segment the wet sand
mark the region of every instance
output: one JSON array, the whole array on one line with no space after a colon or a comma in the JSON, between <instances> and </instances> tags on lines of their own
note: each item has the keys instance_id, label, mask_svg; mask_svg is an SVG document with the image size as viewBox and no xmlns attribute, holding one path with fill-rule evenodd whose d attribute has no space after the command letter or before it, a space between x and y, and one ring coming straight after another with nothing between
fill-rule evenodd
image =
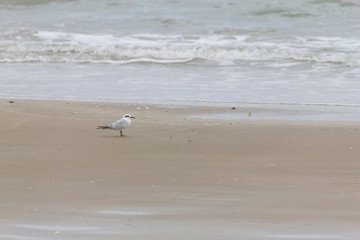
<instances>
[{"instance_id":1,"label":"wet sand","mask_svg":"<svg viewBox=\"0 0 360 240\"><path fill-rule=\"evenodd\" d=\"M0 106L0 239L37 239L97 239L251 239L360 239L360 122L253 120L234 120L208 119L208 114L226 114L234 111L246 115L251 109L203 107L182 107L66 102L28 101L16 101L12 103L2 100ZM131 126L123 131L126 137L120 137L117 131L97 130L96 126L110 123L126 113L130 113L136 117Z\"/></svg>"}]
</instances>

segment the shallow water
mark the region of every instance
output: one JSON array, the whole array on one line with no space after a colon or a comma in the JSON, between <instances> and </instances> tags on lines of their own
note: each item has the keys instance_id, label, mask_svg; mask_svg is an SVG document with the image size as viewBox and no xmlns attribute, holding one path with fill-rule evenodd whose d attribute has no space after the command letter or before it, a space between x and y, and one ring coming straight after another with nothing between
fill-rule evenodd
<instances>
[{"instance_id":1,"label":"shallow water","mask_svg":"<svg viewBox=\"0 0 360 240\"><path fill-rule=\"evenodd\" d=\"M360 83L357 79L357 68L346 80L339 74L341 70L334 68L331 72L327 69L311 73L303 73L295 66L285 67L281 70L270 67L266 68L255 63L251 66L247 63L242 66L211 66L195 64L179 65L138 64L132 65L63 64L35 63L27 63L25 64L0 64L0 71L2 72L0 97L8 99L14 98L37 99L119 102L123 101L132 102L163 103L179 103L192 102L196 105L206 102L210 105L229 102L240 103L279 103L356 105L360 103L360 94L359 96Z\"/></svg>"}]
</instances>

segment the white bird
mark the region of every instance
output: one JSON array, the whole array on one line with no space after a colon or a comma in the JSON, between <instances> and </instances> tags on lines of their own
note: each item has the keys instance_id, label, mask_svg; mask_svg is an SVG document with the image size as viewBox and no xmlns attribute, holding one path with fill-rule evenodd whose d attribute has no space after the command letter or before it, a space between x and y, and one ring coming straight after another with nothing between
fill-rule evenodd
<instances>
[{"instance_id":1,"label":"white bird","mask_svg":"<svg viewBox=\"0 0 360 240\"><path fill-rule=\"evenodd\" d=\"M113 123L106 126L98 126L97 129L107 129L120 130L120 136L126 136L122 134L122 129L123 129L131 125L131 118L136 118L129 114L125 114L122 119L120 119Z\"/></svg>"}]
</instances>

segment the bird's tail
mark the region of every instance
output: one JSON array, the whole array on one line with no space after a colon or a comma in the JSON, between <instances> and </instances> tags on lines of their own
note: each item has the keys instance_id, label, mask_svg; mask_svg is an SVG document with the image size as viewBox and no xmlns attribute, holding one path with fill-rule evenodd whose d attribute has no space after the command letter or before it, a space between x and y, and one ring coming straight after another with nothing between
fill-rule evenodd
<instances>
[{"instance_id":1,"label":"bird's tail","mask_svg":"<svg viewBox=\"0 0 360 240\"><path fill-rule=\"evenodd\" d=\"M97 129L107 129L111 127L108 126L98 126Z\"/></svg>"}]
</instances>

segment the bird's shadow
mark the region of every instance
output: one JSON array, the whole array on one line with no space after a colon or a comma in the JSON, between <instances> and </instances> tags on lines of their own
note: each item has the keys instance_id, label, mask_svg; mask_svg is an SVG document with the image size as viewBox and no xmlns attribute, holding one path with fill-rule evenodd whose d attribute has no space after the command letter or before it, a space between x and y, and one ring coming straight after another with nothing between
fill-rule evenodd
<instances>
[{"instance_id":1,"label":"bird's shadow","mask_svg":"<svg viewBox=\"0 0 360 240\"><path fill-rule=\"evenodd\" d=\"M133 138L130 136L126 136L128 135L123 136L111 135L103 135L98 137L107 138L117 138L124 139Z\"/></svg>"}]
</instances>

